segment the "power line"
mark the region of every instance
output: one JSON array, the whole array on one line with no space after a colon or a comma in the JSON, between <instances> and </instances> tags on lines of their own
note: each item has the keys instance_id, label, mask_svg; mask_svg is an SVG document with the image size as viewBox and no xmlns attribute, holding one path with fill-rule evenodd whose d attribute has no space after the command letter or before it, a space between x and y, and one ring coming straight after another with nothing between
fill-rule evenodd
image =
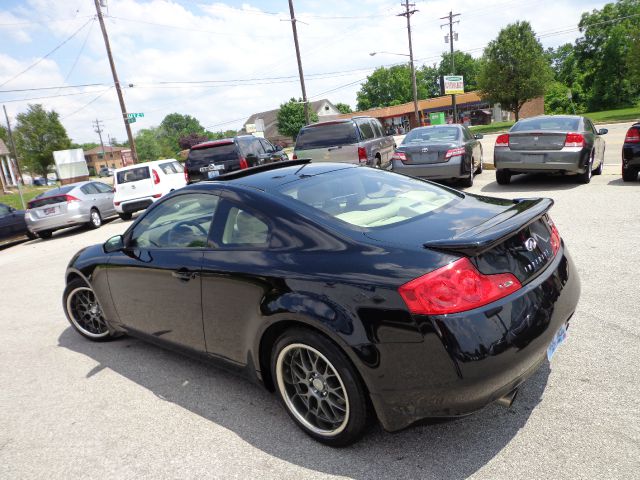
<instances>
[{"instance_id":1,"label":"power line","mask_svg":"<svg viewBox=\"0 0 640 480\"><path fill-rule=\"evenodd\" d=\"M90 94L91 93L96 93L93 91L85 91L83 92L76 92L65 94L52 95L36 97L16 99L6 100L2 100L2 103L7 103L24 102L33 100L48 99L64 97L82 95Z\"/></svg>"},{"instance_id":2,"label":"power line","mask_svg":"<svg viewBox=\"0 0 640 480\"><path fill-rule=\"evenodd\" d=\"M93 18L95 15L85 15L81 16L77 16L69 18L53 19L46 19L40 20L19 22L13 23L6 23L0 24L0 27L22 26L26 25L39 24L47 24L55 22L70 22L82 18Z\"/></svg>"},{"instance_id":3,"label":"power line","mask_svg":"<svg viewBox=\"0 0 640 480\"><path fill-rule=\"evenodd\" d=\"M62 42L44 56L39 59L24 70L17 74L12 77L1 84L0 83L0 88L27 72L54 53L73 38L90 23L94 19L90 19L85 23L77 30L68 37Z\"/></svg>"},{"instance_id":4,"label":"power line","mask_svg":"<svg viewBox=\"0 0 640 480\"><path fill-rule=\"evenodd\" d=\"M113 88L115 87L111 86L110 87L104 90L91 100L78 109L73 112L62 117L61 120L65 119L74 115L85 109L87 107L92 104Z\"/></svg>"}]
</instances>

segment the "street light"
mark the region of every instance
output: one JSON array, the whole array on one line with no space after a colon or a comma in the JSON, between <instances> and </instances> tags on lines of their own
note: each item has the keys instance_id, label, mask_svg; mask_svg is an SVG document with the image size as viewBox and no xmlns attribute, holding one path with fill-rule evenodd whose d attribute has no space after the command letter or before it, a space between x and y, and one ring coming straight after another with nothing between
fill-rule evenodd
<instances>
[{"instance_id":1,"label":"street light","mask_svg":"<svg viewBox=\"0 0 640 480\"><path fill-rule=\"evenodd\" d=\"M417 126L420 126L420 121L418 105L416 75L413 60L412 54L407 54L399 53L384 51L378 51L369 53L370 56L374 56L377 54L385 54L401 56L409 57L410 59L409 64L411 72L412 82L412 90L413 96L414 110Z\"/></svg>"}]
</instances>

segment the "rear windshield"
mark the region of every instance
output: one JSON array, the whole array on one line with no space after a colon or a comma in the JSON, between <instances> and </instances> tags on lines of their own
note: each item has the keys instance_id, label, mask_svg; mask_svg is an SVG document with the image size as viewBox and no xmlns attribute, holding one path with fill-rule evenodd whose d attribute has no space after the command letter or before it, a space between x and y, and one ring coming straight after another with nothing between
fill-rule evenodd
<instances>
[{"instance_id":1,"label":"rear windshield","mask_svg":"<svg viewBox=\"0 0 640 480\"><path fill-rule=\"evenodd\" d=\"M172 161L170 162L164 163L160 163L159 166L160 168L164 173L168 175L172 174L183 173L183 169L182 165L178 162L176 161Z\"/></svg>"},{"instance_id":2,"label":"rear windshield","mask_svg":"<svg viewBox=\"0 0 640 480\"><path fill-rule=\"evenodd\" d=\"M453 193L425 182L404 176L372 169L354 168L307 178L281 187L279 193L303 203L350 225L367 228L388 226L424 215L448 204L457 198Z\"/></svg>"},{"instance_id":3,"label":"rear windshield","mask_svg":"<svg viewBox=\"0 0 640 480\"><path fill-rule=\"evenodd\" d=\"M117 172L116 179L118 184L122 184L144 180L150 178L150 172L148 166L144 166Z\"/></svg>"},{"instance_id":4,"label":"rear windshield","mask_svg":"<svg viewBox=\"0 0 640 480\"><path fill-rule=\"evenodd\" d=\"M335 146L345 145L358 143L356 130L351 122L346 123L339 123L305 128L300 131L296 140L295 150L302 150L324 148Z\"/></svg>"},{"instance_id":5,"label":"rear windshield","mask_svg":"<svg viewBox=\"0 0 640 480\"><path fill-rule=\"evenodd\" d=\"M75 188L75 186L66 186L62 187L56 188L40 194L33 199L29 203L29 208L36 208L44 206L58 203L66 201L65 195L69 192Z\"/></svg>"},{"instance_id":6,"label":"rear windshield","mask_svg":"<svg viewBox=\"0 0 640 480\"><path fill-rule=\"evenodd\" d=\"M424 128L420 128L414 129L407 134L402 143L402 144L417 143L449 142L458 140L460 136L460 129L456 127L428 127Z\"/></svg>"},{"instance_id":7,"label":"rear windshield","mask_svg":"<svg viewBox=\"0 0 640 480\"><path fill-rule=\"evenodd\" d=\"M193 149L189 151L188 161L190 165L208 165L212 163L217 164L224 162L238 159L237 149L235 143L217 145L206 148Z\"/></svg>"},{"instance_id":8,"label":"rear windshield","mask_svg":"<svg viewBox=\"0 0 640 480\"><path fill-rule=\"evenodd\" d=\"M534 118L522 120L518 122L511 128L510 132L527 131L531 130L540 131L578 131L580 120L579 118L559 117L544 117L542 118Z\"/></svg>"}]
</instances>

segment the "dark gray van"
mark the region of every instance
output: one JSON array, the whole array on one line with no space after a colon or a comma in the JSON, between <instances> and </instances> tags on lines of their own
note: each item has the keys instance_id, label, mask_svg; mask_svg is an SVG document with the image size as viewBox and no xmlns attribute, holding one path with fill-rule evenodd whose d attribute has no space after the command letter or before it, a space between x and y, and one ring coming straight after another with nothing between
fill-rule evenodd
<instances>
[{"instance_id":1,"label":"dark gray van","mask_svg":"<svg viewBox=\"0 0 640 480\"><path fill-rule=\"evenodd\" d=\"M386 135L380 122L375 118L363 116L317 123L303 127L298 134L294 150L294 158L309 158L316 162L341 162L367 165L382 168L389 166L395 147L394 136Z\"/></svg>"}]
</instances>

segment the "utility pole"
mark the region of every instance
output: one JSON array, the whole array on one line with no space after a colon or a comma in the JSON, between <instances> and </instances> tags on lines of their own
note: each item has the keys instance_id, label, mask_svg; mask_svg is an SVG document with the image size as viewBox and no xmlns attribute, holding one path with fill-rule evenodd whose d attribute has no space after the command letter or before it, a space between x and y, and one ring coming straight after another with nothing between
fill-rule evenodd
<instances>
[{"instance_id":1,"label":"utility pole","mask_svg":"<svg viewBox=\"0 0 640 480\"><path fill-rule=\"evenodd\" d=\"M302 65L299 45L297 31L296 20L294 11L293 2L292 0L289 0L289 5L290 15L295 47L300 80L303 98L304 106L304 112L306 125L310 123L308 104L305 85Z\"/></svg>"},{"instance_id":2,"label":"utility pole","mask_svg":"<svg viewBox=\"0 0 640 480\"><path fill-rule=\"evenodd\" d=\"M413 56L412 45L412 41L410 17L419 10L414 9L415 4L410 4L409 0L405 0L405 4L400 4L405 7L405 12L399 14L396 16L402 16L406 17L407 25L409 47L410 67L412 82L412 89L414 108L414 112L417 126L420 126L421 124L418 106L417 89L416 75Z\"/></svg>"},{"instance_id":3,"label":"utility pole","mask_svg":"<svg viewBox=\"0 0 640 480\"><path fill-rule=\"evenodd\" d=\"M451 66L451 75L455 75L454 45L454 41L453 22L454 17L460 16L460 14L453 14L451 10L449 14L450 15L440 18L444 20L448 20L448 23L440 26L449 26L449 42L450 46ZM457 123L457 114L456 95L452 93L453 122L454 124ZM455 38L457 41L457 32ZM455 22L459 24L459 20Z\"/></svg>"},{"instance_id":4,"label":"utility pole","mask_svg":"<svg viewBox=\"0 0 640 480\"><path fill-rule=\"evenodd\" d=\"M12 133L11 127L6 108L3 104L3 108L5 116L9 138L11 145L12 151L16 164L18 171L18 175L16 181L21 202L22 208L25 209L26 207L21 187L22 176L20 171L16 148ZM9 169L11 166L9 164Z\"/></svg>"},{"instance_id":5,"label":"utility pole","mask_svg":"<svg viewBox=\"0 0 640 480\"><path fill-rule=\"evenodd\" d=\"M93 124L95 133L98 133L100 141L102 152L102 158L106 157L105 156L105 152L103 140L101 135L103 131L101 127L102 127L103 122L97 119L91 124Z\"/></svg>"},{"instance_id":6,"label":"utility pole","mask_svg":"<svg viewBox=\"0 0 640 480\"><path fill-rule=\"evenodd\" d=\"M108 36L100 6L100 0L94 0L98 18L101 28L109 61L119 102L132 156L133 162L137 163L137 154L133 136L128 119L127 112L123 97L112 54Z\"/></svg>"}]
</instances>

